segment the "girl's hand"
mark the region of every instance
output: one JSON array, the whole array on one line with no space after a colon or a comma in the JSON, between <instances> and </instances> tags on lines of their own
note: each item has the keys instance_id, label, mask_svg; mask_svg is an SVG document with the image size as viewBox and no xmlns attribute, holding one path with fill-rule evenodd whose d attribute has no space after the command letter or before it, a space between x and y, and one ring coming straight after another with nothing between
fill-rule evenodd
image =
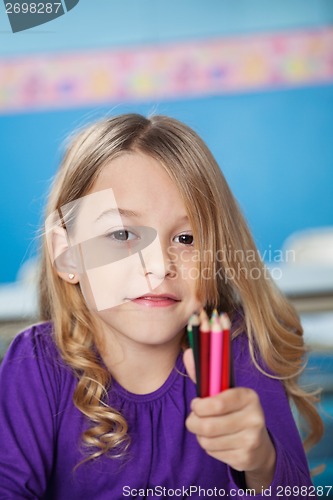
<instances>
[{"instance_id":1,"label":"girl's hand","mask_svg":"<svg viewBox=\"0 0 333 500\"><path fill-rule=\"evenodd\" d=\"M232 388L215 396L204 398L196 398L192 400L191 405L192 411L186 421L186 426L189 431L195 434L200 445L209 455L227 464L235 470L245 472L247 486L255 488L268 487L271 483L274 475L275 461L275 450L266 428L264 415L258 395L254 390L247 388ZM193 356L190 349L184 355L184 363L192 380L196 380L193 369Z\"/></svg>"}]
</instances>

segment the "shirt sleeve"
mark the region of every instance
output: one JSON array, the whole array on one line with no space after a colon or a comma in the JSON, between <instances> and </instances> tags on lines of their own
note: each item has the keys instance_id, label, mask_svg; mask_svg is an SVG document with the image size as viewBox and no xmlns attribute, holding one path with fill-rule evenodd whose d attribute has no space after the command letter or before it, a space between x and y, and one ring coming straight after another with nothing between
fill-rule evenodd
<instances>
[{"instance_id":1,"label":"shirt sleeve","mask_svg":"<svg viewBox=\"0 0 333 500\"><path fill-rule=\"evenodd\" d=\"M266 493L254 495L254 498L317 498L315 489L312 483L306 457L299 433L293 416L285 389L281 381L265 375L255 367L250 355L247 336L243 334L234 342L236 348L234 354L235 374L236 386L247 387L256 391L259 396L265 416L266 426L276 451L276 464L274 478ZM243 474L228 467L230 488L236 491L242 490L236 498L244 498L243 491L245 487Z\"/></svg>"},{"instance_id":2,"label":"shirt sleeve","mask_svg":"<svg viewBox=\"0 0 333 500\"><path fill-rule=\"evenodd\" d=\"M44 338L51 332L44 332L38 335L38 327L33 327L15 338L6 355L0 368L0 498L13 499L35 499L43 497L52 468L56 428L57 373L56 364L51 356Z\"/></svg>"}]
</instances>

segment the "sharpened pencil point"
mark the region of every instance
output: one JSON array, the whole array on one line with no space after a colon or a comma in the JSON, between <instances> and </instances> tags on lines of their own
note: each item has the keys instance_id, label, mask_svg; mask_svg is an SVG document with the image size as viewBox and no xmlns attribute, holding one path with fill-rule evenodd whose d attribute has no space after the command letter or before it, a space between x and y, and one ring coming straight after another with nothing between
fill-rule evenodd
<instances>
[{"instance_id":1,"label":"sharpened pencil point","mask_svg":"<svg viewBox=\"0 0 333 500\"><path fill-rule=\"evenodd\" d=\"M230 330L231 324L229 317L226 313L222 313L220 316L220 320L223 330Z\"/></svg>"},{"instance_id":2,"label":"sharpened pencil point","mask_svg":"<svg viewBox=\"0 0 333 500\"><path fill-rule=\"evenodd\" d=\"M216 332L222 332L222 327L219 316L216 316L216 317L212 319L211 327L211 331L215 333Z\"/></svg>"},{"instance_id":3,"label":"sharpened pencil point","mask_svg":"<svg viewBox=\"0 0 333 500\"><path fill-rule=\"evenodd\" d=\"M207 314L205 310L203 308L200 313L200 321L203 322L205 320L209 321L208 315Z\"/></svg>"},{"instance_id":4,"label":"sharpened pencil point","mask_svg":"<svg viewBox=\"0 0 333 500\"><path fill-rule=\"evenodd\" d=\"M211 318L211 324L213 324L213 323L218 316L218 312L216 308L213 311Z\"/></svg>"},{"instance_id":5,"label":"sharpened pencil point","mask_svg":"<svg viewBox=\"0 0 333 500\"><path fill-rule=\"evenodd\" d=\"M192 314L189 321L192 326L198 326L200 323L200 318L198 314L197 313L193 313L195 314Z\"/></svg>"}]
</instances>

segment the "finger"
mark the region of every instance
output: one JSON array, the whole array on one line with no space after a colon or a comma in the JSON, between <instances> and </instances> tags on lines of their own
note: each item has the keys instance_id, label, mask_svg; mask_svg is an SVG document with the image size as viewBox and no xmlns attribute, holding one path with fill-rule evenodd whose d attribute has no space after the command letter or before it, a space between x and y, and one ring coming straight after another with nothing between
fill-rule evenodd
<instances>
[{"instance_id":1,"label":"finger","mask_svg":"<svg viewBox=\"0 0 333 500\"><path fill-rule=\"evenodd\" d=\"M197 439L201 447L208 452L229 452L235 450L242 449L241 443L243 443L247 438L247 431L241 431L233 434L219 436L215 437L197 436Z\"/></svg>"},{"instance_id":2,"label":"finger","mask_svg":"<svg viewBox=\"0 0 333 500\"><path fill-rule=\"evenodd\" d=\"M241 411L221 416L207 417L198 417L193 411L186 420L186 426L189 431L199 436L210 438L216 438L221 436L239 433L246 428L246 415Z\"/></svg>"},{"instance_id":3,"label":"finger","mask_svg":"<svg viewBox=\"0 0 333 500\"><path fill-rule=\"evenodd\" d=\"M193 353L192 348L191 350L190 348L185 351L183 355L183 359L184 365L189 376L194 383L196 383L195 369L195 365Z\"/></svg>"},{"instance_id":4,"label":"finger","mask_svg":"<svg viewBox=\"0 0 333 500\"><path fill-rule=\"evenodd\" d=\"M241 410L249 405L256 405L260 406L259 398L256 392L248 388L238 388L229 389L212 397L202 398L196 398L191 401L191 410L201 417L223 415Z\"/></svg>"}]
</instances>

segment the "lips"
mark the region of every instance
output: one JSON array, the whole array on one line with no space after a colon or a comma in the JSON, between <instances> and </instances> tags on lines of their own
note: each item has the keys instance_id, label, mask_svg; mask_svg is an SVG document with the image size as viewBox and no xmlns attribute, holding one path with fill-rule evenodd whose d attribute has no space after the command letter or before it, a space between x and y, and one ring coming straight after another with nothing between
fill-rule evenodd
<instances>
[{"instance_id":1,"label":"lips","mask_svg":"<svg viewBox=\"0 0 333 500\"><path fill-rule=\"evenodd\" d=\"M160 294L156 295L150 294L146 294L137 298L138 299L152 300L156 301L163 300L168 300L179 301L179 299L175 296L171 294Z\"/></svg>"},{"instance_id":2,"label":"lips","mask_svg":"<svg viewBox=\"0 0 333 500\"><path fill-rule=\"evenodd\" d=\"M171 294L147 294L131 300L135 303L141 306L152 307L165 307L172 306L176 304L181 301L175 295Z\"/></svg>"}]
</instances>

